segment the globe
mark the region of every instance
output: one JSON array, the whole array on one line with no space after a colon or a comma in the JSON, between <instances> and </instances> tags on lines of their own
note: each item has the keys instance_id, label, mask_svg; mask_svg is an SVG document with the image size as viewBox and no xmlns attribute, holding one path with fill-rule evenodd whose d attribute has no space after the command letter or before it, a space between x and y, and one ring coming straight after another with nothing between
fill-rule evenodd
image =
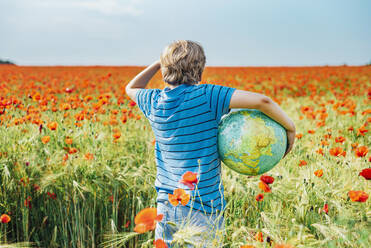
<instances>
[{"instance_id":1,"label":"globe","mask_svg":"<svg viewBox=\"0 0 371 248\"><path fill-rule=\"evenodd\" d=\"M218 152L220 158L226 166L239 173L247 175L257 175L262 174L272 169L282 158L286 150L287 142L286 130L278 123L259 110L251 109L242 109L240 110L232 110L229 114L224 116L221 121L218 128Z\"/></svg>"}]
</instances>

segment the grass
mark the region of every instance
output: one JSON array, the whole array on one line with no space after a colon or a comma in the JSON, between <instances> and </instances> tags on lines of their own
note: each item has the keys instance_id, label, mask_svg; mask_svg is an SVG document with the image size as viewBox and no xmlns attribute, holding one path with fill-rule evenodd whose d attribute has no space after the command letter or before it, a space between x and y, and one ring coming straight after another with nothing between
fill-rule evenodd
<instances>
[{"instance_id":1,"label":"grass","mask_svg":"<svg viewBox=\"0 0 371 248\"><path fill-rule=\"evenodd\" d=\"M12 218L8 224L0 224L0 247L153 247L154 231L139 235L133 231L135 215L144 207L156 207L154 182L156 171L152 141L153 137L149 124L136 107L130 107L127 100L122 104L114 104L119 99L114 95L95 115L99 117L100 121L84 118L80 127L75 126L74 115L80 112L80 108L54 112L50 110L40 111L44 124L40 133L38 125L27 122L15 126L13 120L26 116L25 109L8 109L7 114L12 117L0 126L0 214L7 213ZM338 89L326 92L315 99L309 95L292 96L292 91L283 89L281 106L295 122L298 133L303 133L303 138L297 139L293 151L273 169L267 173L275 178L271 193L264 193L264 200L258 203L254 197L262 192L258 187L259 177L250 178L238 174L223 165L222 175L227 203L225 215L226 231L223 242L225 247L237 247L248 244L258 247L269 247L269 239L273 244L286 243L298 247L371 247L370 202L351 202L347 194L349 190L362 190L369 193L371 183L358 175L361 170L370 167L368 157L357 157L351 147L352 143L369 146L370 138L368 131L363 137L356 130L370 117L361 113L369 108L367 94L343 97L355 103L354 116L339 114L328 101L342 102L333 95ZM301 106L312 106L316 109L325 108L328 115L325 126L316 127L316 121L306 117L301 110ZM134 114L126 123L107 124L112 118L114 109L119 110L118 119L124 108ZM188 238L191 230L181 229L175 239L180 247ZM340 145L346 152L346 156L333 157L328 149ZM22 101L25 106L39 106L34 100L23 96ZM45 124L54 120L59 124L55 131L48 129ZM330 133L329 146L321 146L324 135ZM357 84L349 79L345 90L352 90ZM68 101L64 93L56 93L59 102ZM333 141L336 136L345 136L345 142L340 144ZM316 169L322 169L325 174L320 178L313 175ZM215 78L228 77L209 70L209 75ZM257 241L254 237L257 232L262 232L264 242ZM78 150L64 159L69 147L74 147ZM317 90L328 85L328 81L319 80ZM241 77L232 86L240 87L244 73L237 74ZM44 145L41 140L42 136L50 136L50 142ZM327 215L321 210L326 202L330 208ZM122 136L115 142L112 134L119 131ZM73 139L71 146L64 142L67 136ZM363 76L359 74L358 81L370 83ZM324 148L324 156L315 152L320 147ZM93 160L86 159L87 152L93 154ZM299 160L305 160L307 165L299 167ZM315 129L315 134L308 134L308 129ZM12 72L17 75L20 81L20 72ZM349 76L345 70L343 78ZM347 130L352 125L354 131ZM357 79L357 73L351 75ZM12 92L20 89L12 88ZM69 116L63 117L67 111Z\"/></svg>"}]
</instances>

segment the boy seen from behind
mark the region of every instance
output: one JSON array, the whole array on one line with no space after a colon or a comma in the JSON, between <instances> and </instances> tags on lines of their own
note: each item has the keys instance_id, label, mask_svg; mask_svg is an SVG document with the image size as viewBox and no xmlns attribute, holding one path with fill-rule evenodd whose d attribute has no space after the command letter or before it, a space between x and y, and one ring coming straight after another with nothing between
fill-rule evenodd
<instances>
[{"instance_id":1,"label":"boy seen from behind","mask_svg":"<svg viewBox=\"0 0 371 248\"><path fill-rule=\"evenodd\" d=\"M282 125L287 130L288 144L285 156L293 147L295 136L295 125L279 106L267 96L261 94L218 85L206 84L199 84L206 62L205 54L201 45L192 41L180 40L174 42L165 48L159 60L149 66L135 77L126 87L126 92L132 100L136 102L138 106L149 121L155 136L155 154L157 169L155 184L157 195L157 213L164 216L161 222L156 223L155 239L163 239L170 248L173 235L183 224L191 226L189 230L202 235L195 235L190 244L199 247L217 247L222 244L222 235L224 228L224 211L226 203L221 175L221 162L218 156L217 145L217 138L218 126L222 116L228 113L231 108L239 108L258 109ZM156 72L161 69L166 88L162 89L145 89L146 85Z\"/></svg>"}]
</instances>

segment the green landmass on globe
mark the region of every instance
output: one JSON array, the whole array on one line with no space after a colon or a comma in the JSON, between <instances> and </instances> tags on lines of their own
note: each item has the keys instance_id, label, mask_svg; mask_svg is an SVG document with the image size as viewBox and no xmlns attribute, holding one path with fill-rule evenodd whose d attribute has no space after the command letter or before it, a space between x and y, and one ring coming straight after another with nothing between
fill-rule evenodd
<instances>
[{"instance_id":1,"label":"green landmass on globe","mask_svg":"<svg viewBox=\"0 0 371 248\"><path fill-rule=\"evenodd\" d=\"M218 135L218 149L219 155L224 164L235 171L242 174L249 175L257 175L262 174L271 169L281 160L286 150L287 141L286 130L278 123L260 111L252 109L242 109L233 111L223 118L219 126Z\"/></svg>"}]
</instances>

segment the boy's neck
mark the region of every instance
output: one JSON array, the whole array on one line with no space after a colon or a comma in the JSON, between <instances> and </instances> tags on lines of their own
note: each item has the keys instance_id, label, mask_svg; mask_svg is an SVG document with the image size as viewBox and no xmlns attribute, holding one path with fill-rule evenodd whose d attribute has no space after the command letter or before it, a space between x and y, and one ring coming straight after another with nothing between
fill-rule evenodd
<instances>
[{"instance_id":1,"label":"boy's neck","mask_svg":"<svg viewBox=\"0 0 371 248\"><path fill-rule=\"evenodd\" d=\"M165 87L167 87L171 89L173 89L183 84L176 85L172 85L167 83L165 83Z\"/></svg>"},{"instance_id":2,"label":"boy's neck","mask_svg":"<svg viewBox=\"0 0 371 248\"><path fill-rule=\"evenodd\" d=\"M171 89L173 89L177 87L178 86L180 85L174 86L175 85L166 84L166 88L167 87Z\"/></svg>"}]
</instances>

